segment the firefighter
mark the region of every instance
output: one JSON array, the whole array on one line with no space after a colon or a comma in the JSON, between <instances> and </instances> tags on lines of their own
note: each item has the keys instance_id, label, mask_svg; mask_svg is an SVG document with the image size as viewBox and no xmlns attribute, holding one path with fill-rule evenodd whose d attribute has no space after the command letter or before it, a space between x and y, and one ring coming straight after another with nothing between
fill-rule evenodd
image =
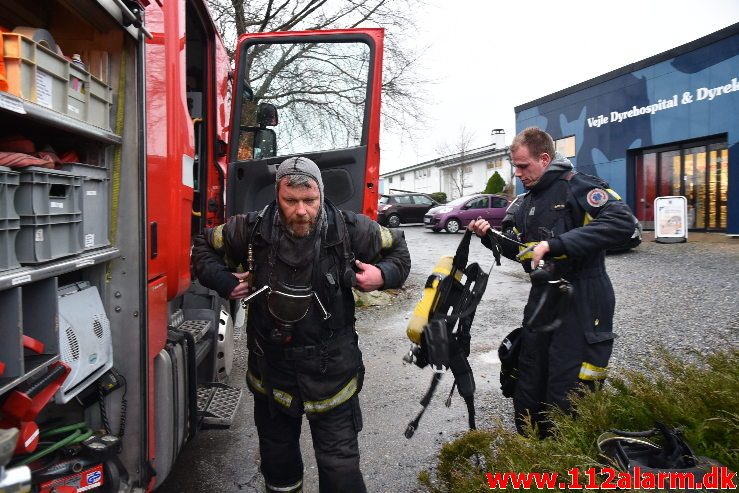
<instances>
[{"instance_id":1,"label":"firefighter","mask_svg":"<svg viewBox=\"0 0 739 493\"><path fill-rule=\"evenodd\" d=\"M527 191L509 207L503 226L503 234L528 246L529 253L518 255L527 249L511 241L497 240L498 246L485 234L491 226L484 219L473 220L469 225L489 248L500 248L505 257L521 261L526 272L544 265L549 279L566 281L571 296L564 302L557 297L564 296L552 282L535 283L532 275L532 286L524 312L518 370L513 397L516 427L522 434L529 417L543 437L549 433L545 413L552 405L569 411L571 393L585 387L594 389L596 382L604 380L613 344L614 292L605 268L605 252L608 248L625 243L634 232L634 221L630 210L601 178L576 172L568 159L557 153L551 136L540 129L533 127L524 130L515 137L510 147L515 173Z\"/></svg>"},{"instance_id":2,"label":"firefighter","mask_svg":"<svg viewBox=\"0 0 739 493\"><path fill-rule=\"evenodd\" d=\"M318 467L321 492L366 492L359 465L358 432L363 428L358 396L363 384L364 368L355 330L353 286L362 291L400 287L410 271L410 257L402 230L389 230L363 215L339 210L325 198L322 177L317 165L305 156L283 160L276 172L276 200L259 212L233 216L223 225L207 230L196 239L193 251L193 267L201 283L217 291L225 298L240 299L250 295L247 323L248 366L247 383L254 396L254 416L259 438L262 471L268 492L302 492L303 465L299 443L303 412L308 417Z\"/></svg>"}]
</instances>

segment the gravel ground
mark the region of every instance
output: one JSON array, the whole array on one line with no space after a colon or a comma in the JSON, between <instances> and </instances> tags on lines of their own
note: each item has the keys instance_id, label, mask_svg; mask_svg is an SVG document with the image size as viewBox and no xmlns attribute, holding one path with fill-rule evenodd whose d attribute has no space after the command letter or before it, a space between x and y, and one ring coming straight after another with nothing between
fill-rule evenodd
<instances>
[{"instance_id":1,"label":"gravel ground","mask_svg":"<svg viewBox=\"0 0 739 493\"><path fill-rule=\"evenodd\" d=\"M617 306L614 325L618 336L611 363L614 369L630 367L633 363L648 362L660 348L666 348L675 353L688 356L694 351L704 354L726 347L739 347L739 278L736 271L739 266L739 240L715 234L690 234L688 244L659 244L652 241L651 232L643 244L634 251L607 257L607 267L616 291Z\"/></svg>"},{"instance_id":2,"label":"gravel ground","mask_svg":"<svg viewBox=\"0 0 739 493\"><path fill-rule=\"evenodd\" d=\"M467 420L464 402L456 395L449 409L443 405L453 380L444 378L413 439L404 439L402 430L419 409L418 401L428 386L431 372L400 363L409 346L404 329L426 281L440 255L453 254L462 235L428 233L420 226L404 227L413 263L411 273L404 289L396 293L387 306L362 308L357 313L357 328L367 370L365 385L360 397L364 416L364 429L359 437L363 471L369 492L417 492L417 472L432 467L441 444L465 432ZM689 356L693 350L704 354L725 346L739 347L739 276L739 239L733 240L717 234L691 234L688 244L655 244L647 232L644 243L634 251L608 256L606 264L617 294L615 329L619 335L611 362L611 371L642 365L664 346L678 354ZM245 393L238 420L230 430L204 431L187 445L160 492L213 492L262 491L256 434L251 415L251 396ZM478 427L484 427L501 420L511 427L512 404L499 393L497 347L507 332L519 324L530 284L518 265L504 259L502 267L495 267L474 321L471 362L475 374ZM305 469L305 493L317 492L317 476L310 438L305 425L302 440ZM469 258L490 269L492 262L491 253L474 240ZM232 383L243 387L244 362L243 348L237 356Z\"/></svg>"}]
</instances>

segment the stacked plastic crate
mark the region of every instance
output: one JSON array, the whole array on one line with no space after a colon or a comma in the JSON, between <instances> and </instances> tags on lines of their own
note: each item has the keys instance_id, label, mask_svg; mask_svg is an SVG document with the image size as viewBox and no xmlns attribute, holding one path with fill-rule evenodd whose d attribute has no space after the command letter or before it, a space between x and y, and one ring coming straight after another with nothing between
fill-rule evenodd
<instances>
[{"instance_id":1,"label":"stacked plastic crate","mask_svg":"<svg viewBox=\"0 0 739 493\"><path fill-rule=\"evenodd\" d=\"M15 209L14 200L15 194L19 184L19 173L11 170L9 168L0 166L0 271L12 269L19 266L15 249L15 241L20 228L20 219Z\"/></svg>"},{"instance_id":2,"label":"stacked plastic crate","mask_svg":"<svg viewBox=\"0 0 739 493\"><path fill-rule=\"evenodd\" d=\"M34 167L24 168L20 176L20 183L15 196L15 208L20 217L20 229L16 241L16 254L20 264L36 264L80 253L84 250L84 241L82 223L82 188L83 178L67 171Z\"/></svg>"}]
</instances>

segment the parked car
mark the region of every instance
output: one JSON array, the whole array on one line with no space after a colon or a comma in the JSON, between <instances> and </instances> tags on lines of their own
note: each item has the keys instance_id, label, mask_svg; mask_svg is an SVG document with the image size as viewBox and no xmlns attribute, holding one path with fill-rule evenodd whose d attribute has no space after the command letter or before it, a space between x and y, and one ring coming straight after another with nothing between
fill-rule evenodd
<instances>
[{"instance_id":1,"label":"parked car","mask_svg":"<svg viewBox=\"0 0 739 493\"><path fill-rule=\"evenodd\" d=\"M424 216L430 208L440 205L427 195L420 193L401 193L403 194L380 195L378 210L378 223L392 228L397 227L402 223L420 223L424 221Z\"/></svg>"},{"instance_id":2,"label":"parked car","mask_svg":"<svg viewBox=\"0 0 739 493\"><path fill-rule=\"evenodd\" d=\"M445 230L451 233L455 233L468 225L471 220L480 217L484 218L495 228L499 229L510 201L507 197L501 195L487 194L477 194L469 196L460 197L444 205L430 209L424 218L424 226L434 232Z\"/></svg>"}]
</instances>

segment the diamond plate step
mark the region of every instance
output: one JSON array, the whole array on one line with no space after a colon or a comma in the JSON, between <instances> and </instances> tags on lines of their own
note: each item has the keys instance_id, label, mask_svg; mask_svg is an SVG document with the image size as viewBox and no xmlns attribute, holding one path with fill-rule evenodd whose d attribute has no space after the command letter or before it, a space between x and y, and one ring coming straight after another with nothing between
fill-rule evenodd
<instances>
[{"instance_id":1,"label":"diamond plate step","mask_svg":"<svg viewBox=\"0 0 739 493\"><path fill-rule=\"evenodd\" d=\"M198 413L202 418L202 423L203 427L213 426L214 427L228 427L232 424L241 399L243 389L233 387L219 383L210 383L198 385L197 397Z\"/></svg>"},{"instance_id":2,"label":"diamond plate step","mask_svg":"<svg viewBox=\"0 0 739 493\"><path fill-rule=\"evenodd\" d=\"M202 339L209 331L211 326L211 322L206 320L184 320L180 325L176 327L177 330L191 333L196 343Z\"/></svg>"}]
</instances>

